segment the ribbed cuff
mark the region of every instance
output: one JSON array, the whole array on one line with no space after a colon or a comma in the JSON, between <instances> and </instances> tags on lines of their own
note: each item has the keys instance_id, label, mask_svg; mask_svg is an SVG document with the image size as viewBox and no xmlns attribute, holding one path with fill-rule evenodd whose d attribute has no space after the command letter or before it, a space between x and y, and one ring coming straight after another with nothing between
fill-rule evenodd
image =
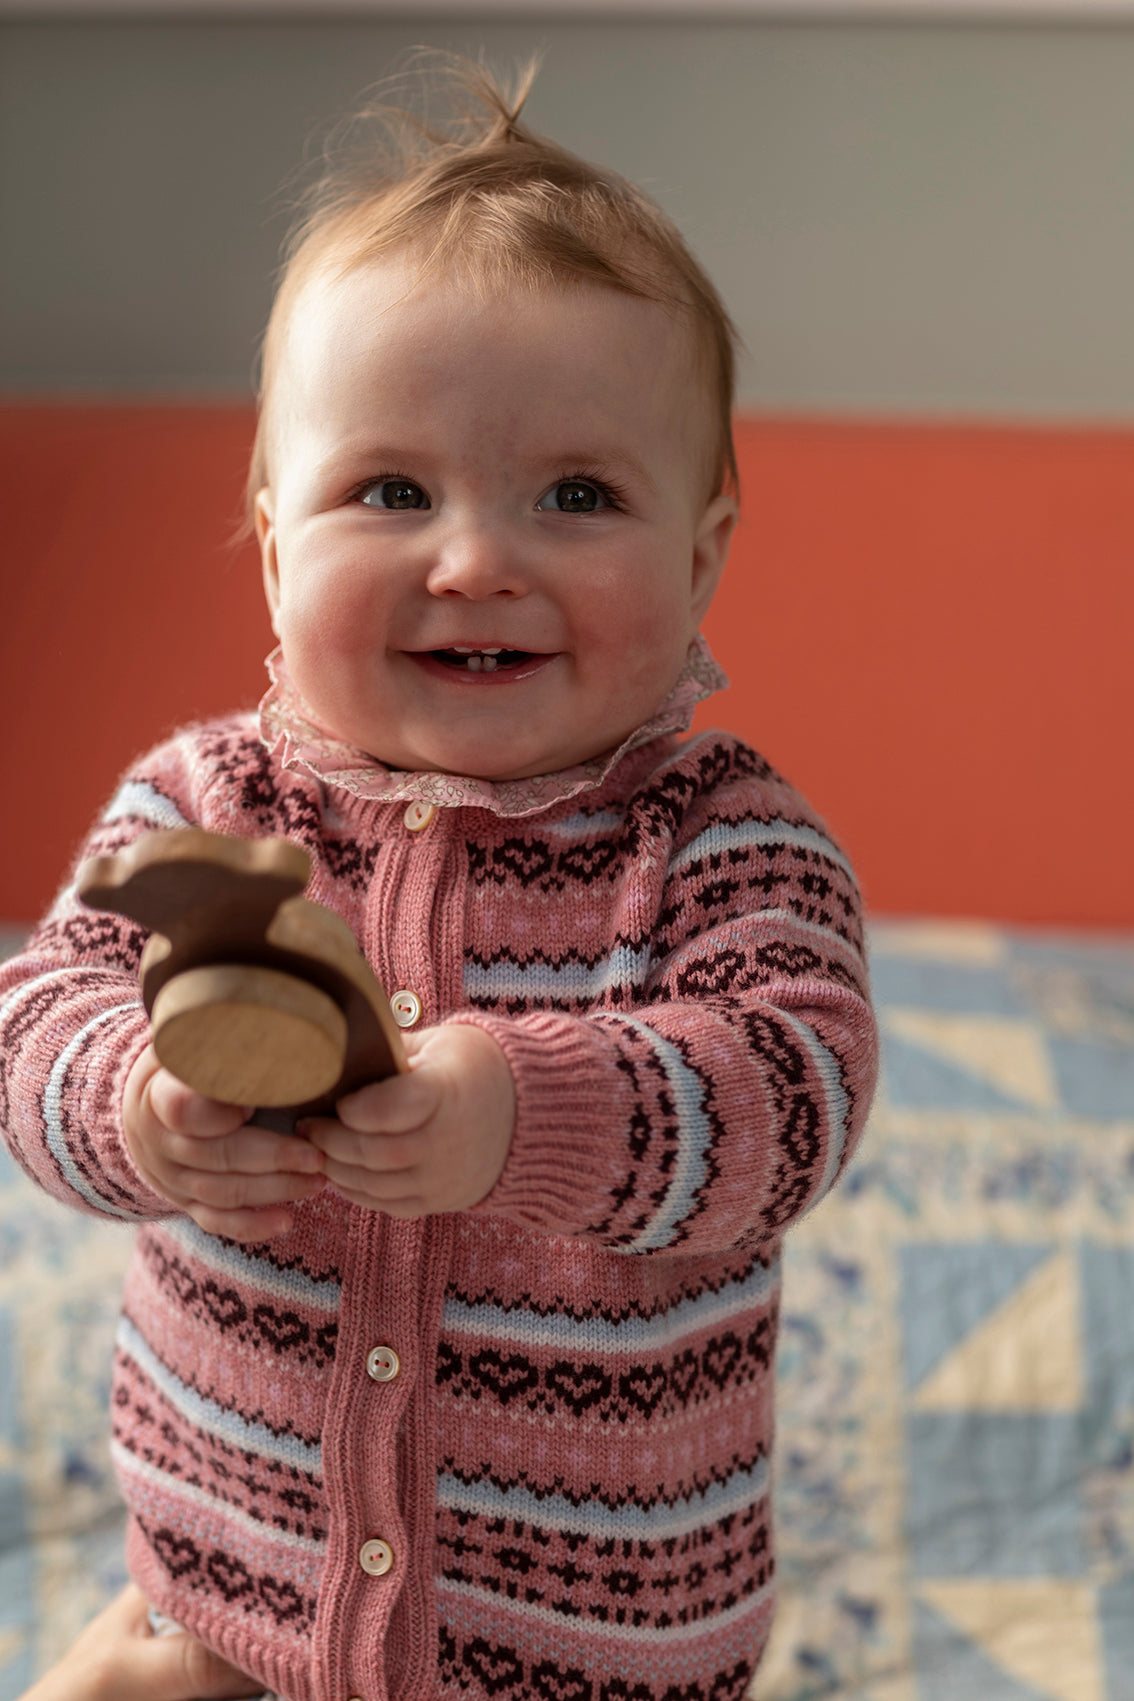
<instances>
[{"instance_id":1,"label":"ribbed cuff","mask_svg":"<svg viewBox=\"0 0 1134 1701\"><path fill-rule=\"evenodd\" d=\"M511 1019L466 1010L448 1020L481 1027L499 1043L514 1077L517 1105L513 1140L503 1172L493 1190L474 1208L477 1213L502 1216L525 1227L549 1233L578 1234L594 1229L610 1215L613 1191L626 1167L625 1131L630 1117L630 1093L616 1062L616 1042L596 1024L561 1014L539 1014Z\"/></svg>"},{"instance_id":2,"label":"ribbed cuff","mask_svg":"<svg viewBox=\"0 0 1134 1701\"><path fill-rule=\"evenodd\" d=\"M93 1067L83 1087L83 1098L87 1105L86 1121L107 1187L99 1187L109 1201L142 1219L153 1220L175 1214L179 1208L151 1188L135 1165L125 1137L122 1114L124 1090L130 1071L151 1038L150 1022L140 1007L137 1014L122 1014L121 1023L106 1023L105 1041L109 1048L105 1072Z\"/></svg>"}]
</instances>

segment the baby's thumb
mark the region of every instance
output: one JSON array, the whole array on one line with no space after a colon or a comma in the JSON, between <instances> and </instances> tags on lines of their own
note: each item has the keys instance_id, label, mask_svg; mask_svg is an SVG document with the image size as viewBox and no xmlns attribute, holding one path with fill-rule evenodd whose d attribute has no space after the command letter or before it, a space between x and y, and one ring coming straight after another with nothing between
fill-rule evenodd
<instances>
[{"instance_id":1,"label":"baby's thumb","mask_svg":"<svg viewBox=\"0 0 1134 1701\"><path fill-rule=\"evenodd\" d=\"M230 1664L187 1633L154 1636L143 1645L146 1658L145 1685L145 1701L220 1701L224 1698L252 1697L262 1694L263 1686Z\"/></svg>"}]
</instances>

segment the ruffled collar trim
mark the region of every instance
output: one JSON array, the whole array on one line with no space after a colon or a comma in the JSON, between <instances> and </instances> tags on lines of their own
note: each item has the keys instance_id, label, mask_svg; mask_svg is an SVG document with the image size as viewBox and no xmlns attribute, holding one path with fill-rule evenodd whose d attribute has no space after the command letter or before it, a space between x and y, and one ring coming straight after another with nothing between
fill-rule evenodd
<instances>
[{"instance_id":1,"label":"ruffled collar trim","mask_svg":"<svg viewBox=\"0 0 1134 1701\"><path fill-rule=\"evenodd\" d=\"M286 771L305 770L361 799L385 802L425 802L441 807L478 806L505 817L529 815L600 785L624 755L657 738L689 729L696 705L729 683L700 634L691 643L679 679L657 712L614 750L556 773L513 780L494 781L433 771L399 771L318 727L290 678L279 647L266 661L272 683L259 708L260 739L277 755Z\"/></svg>"}]
</instances>

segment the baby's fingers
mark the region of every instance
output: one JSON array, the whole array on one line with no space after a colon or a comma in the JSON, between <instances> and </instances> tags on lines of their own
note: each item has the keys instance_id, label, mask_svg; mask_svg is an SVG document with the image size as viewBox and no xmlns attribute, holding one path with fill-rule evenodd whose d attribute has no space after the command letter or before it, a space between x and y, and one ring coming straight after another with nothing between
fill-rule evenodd
<instances>
[{"instance_id":1,"label":"baby's fingers","mask_svg":"<svg viewBox=\"0 0 1134 1701\"><path fill-rule=\"evenodd\" d=\"M260 1209L222 1210L200 1204L189 1204L185 1213L207 1233L244 1244L268 1242L289 1234L294 1226L294 1212L281 1207Z\"/></svg>"},{"instance_id":2,"label":"baby's fingers","mask_svg":"<svg viewBox=\"0 0 1134 1701\"><path fill-rule=\"evenodd\" d=\"M231 1105L207 1098L189 1088L163 1067L157 1071L148 1084L146 1094L151 1112L163 1127L186 1134L208 1137L225 1134L241 1126L251 1113L251 1108Z\"/></svg>"},{"instance_id":3,"label":"baby's fingers","mask_svg":"<svg viewBox=\"0 0 1134 1701\"><path fill-rule=\"evenodd\" d=\"M405 1135L359 1132L331 1118L313 1118L303 1123L308 1142L321 1157L323 1172L329 1174L332 1163L356 1166L364 1170L378 1173L401 1170L420 1161L421 1155L419 1142L414 1131Z\"/></svg>"},{"instance_id":4,"label":"baby's fingers","mask_svg":"<svg viewBox=\"0 0 1134 1701\"><path fill-rule=\"evenodd\" d=\"M185 1168L224 1174L258 1175L283 1172L306 1175L318 1173L323 1168L321 1154L308 1140L246 1125L230 1135L211 1137L175 1132L167 1136L163 1147L169 1160Z\"/></svg>"},{"instance_id":5,"label":"baby's fingers","mask_svg":"<svg viewBox=\"0 0 1134 1701\"><path fill-rule=\"evenodd\" d=\"M408 1134L424 1126L437 1112L440 1101L440 1085L433 1072L420 1068L366 1086L340 1100L336 1107L340 1123L362 1134Z\"/></svg>"},{"instance_id":6,"label":"baby's fingers","mask_svg":"<svg viewBox=\"0 0 1134 1701\"><path fill-rule=\"evenodd\" d=\"M257 1175L212 1172L186 1169L175 1173L174 1183L187 1201L221 1209L257 1208L293 1202L311 1196L324 1185L324 1175L298 1175L291 1173L272 1173Z\"/></svg>"}]
</instances>

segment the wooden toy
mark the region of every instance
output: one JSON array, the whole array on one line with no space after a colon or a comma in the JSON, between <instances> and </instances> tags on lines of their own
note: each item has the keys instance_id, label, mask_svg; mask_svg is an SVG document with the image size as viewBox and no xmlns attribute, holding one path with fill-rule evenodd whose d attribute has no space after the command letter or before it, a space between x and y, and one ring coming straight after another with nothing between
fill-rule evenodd
<instances>
[{"instance_id":1,"label":"wooden toy","mask_svg":"<svg viewBox=\"0 0 1134 1701\"><path fill-rule=\"evenodd\" d=\"M291 1119L269 1113L257 1119L282 1127L297 1115L330 1112L336 1100L361 1085L407 1069L404 1048L386 996L340 917L300 895L309 875L309 857L301 848L283 839L250 840L189 828L147 833L119 854L89 859L78 872L78 894L84 903L129 917L151 931L140 964L141 996L153 1025L153 1043L162 1064L187 1085L208 1096L234 1104L292 1108Z\"/></svg>"}]
</instances>

